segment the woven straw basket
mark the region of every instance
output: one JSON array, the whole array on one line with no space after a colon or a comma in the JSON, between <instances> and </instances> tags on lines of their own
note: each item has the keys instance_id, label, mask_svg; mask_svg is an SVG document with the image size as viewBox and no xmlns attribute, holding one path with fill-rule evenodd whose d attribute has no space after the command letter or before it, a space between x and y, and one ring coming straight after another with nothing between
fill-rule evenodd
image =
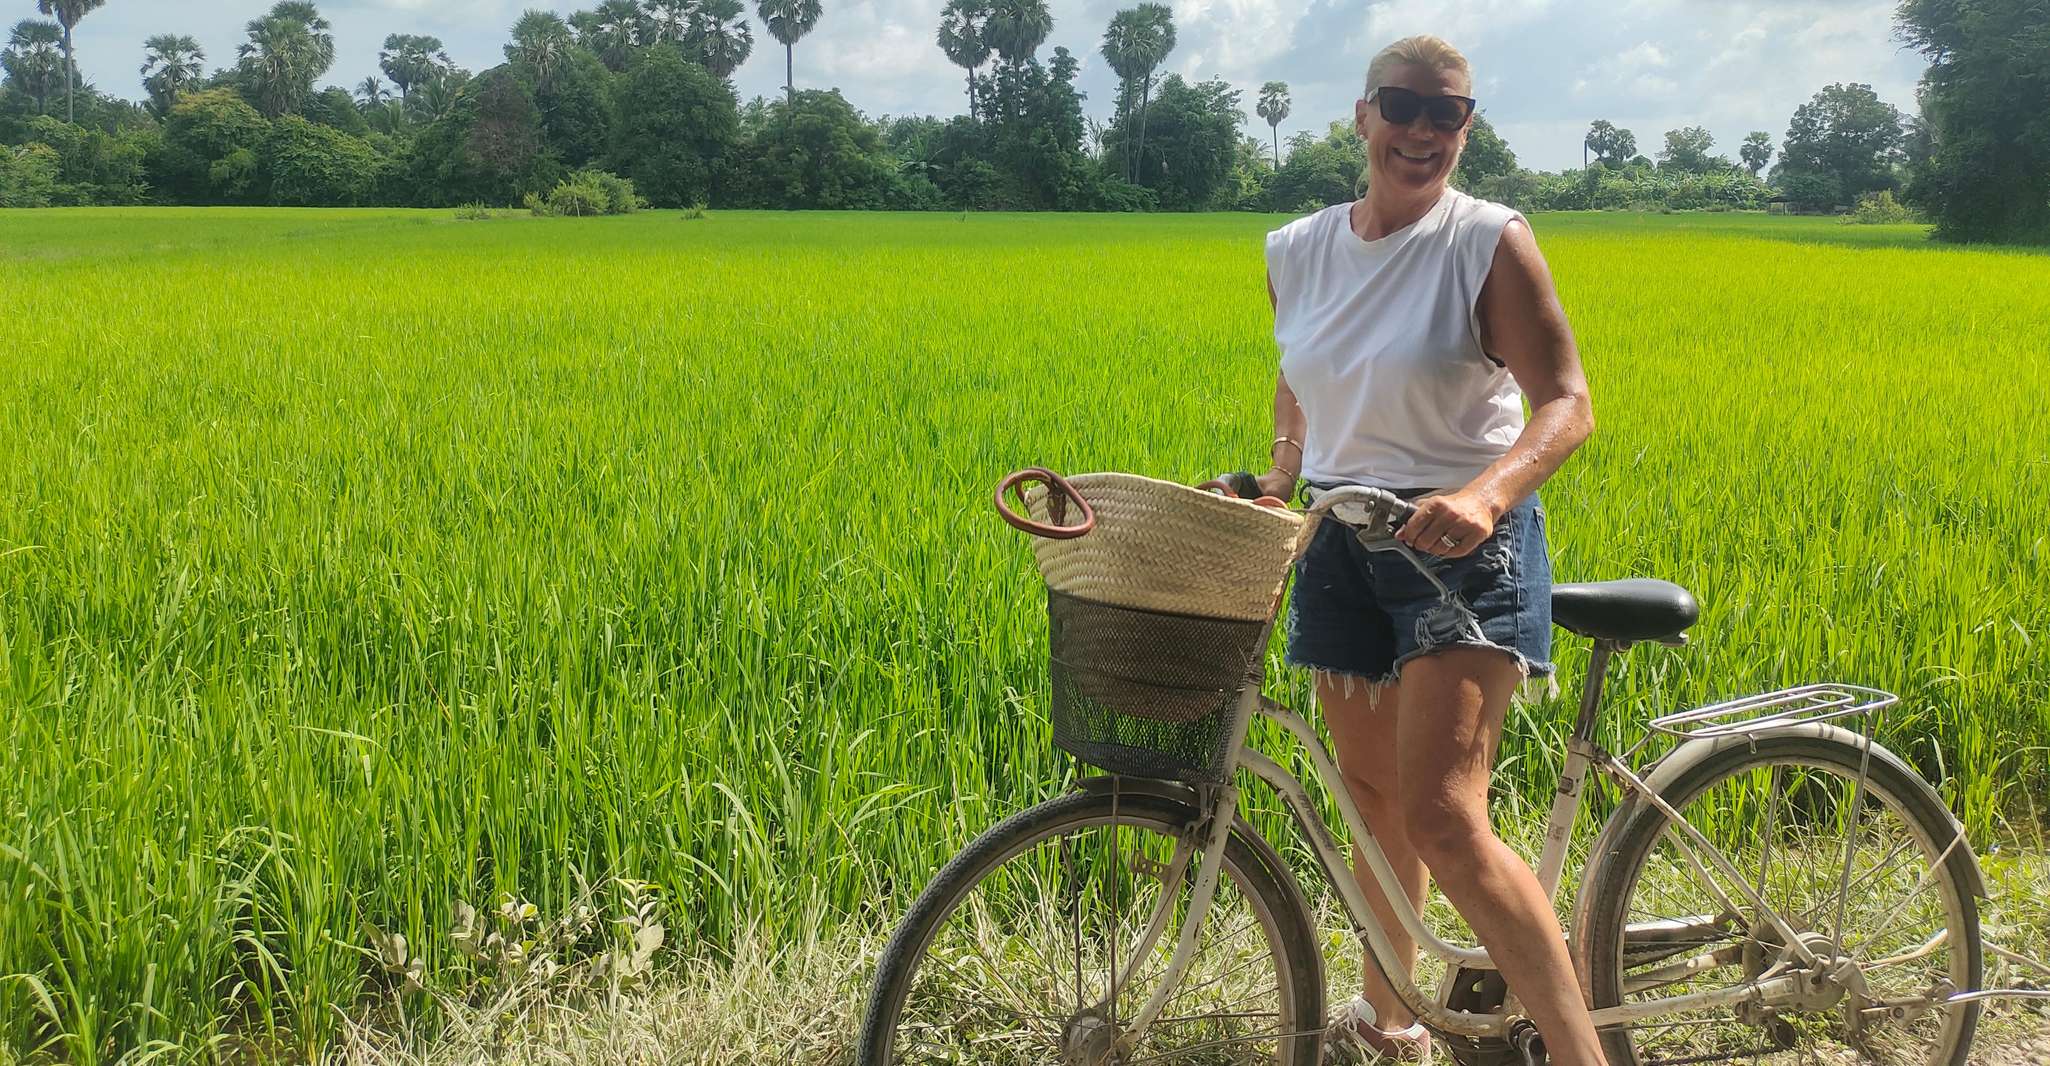
<instances>
[{"instance_id":1,"label":"woven straw basket","mask_svg":"<svg viewBox=\"0 0 2050 1066\"><path fill-rule=\"evenodd\" d=\"M1035 538L1031 541L1039 569L1050 588L1058 592L1109 605L1198 617L1264 622L1272 617L1299 544L1313 531L1300 514L1124 472L1082 474L1066 479L1093 507L1097 525L1088 535L1066 540ZM1048 489L1042 485L1028 489L1026 503L1035 521L1050 522Z\"/></svg>"}]
</instances>

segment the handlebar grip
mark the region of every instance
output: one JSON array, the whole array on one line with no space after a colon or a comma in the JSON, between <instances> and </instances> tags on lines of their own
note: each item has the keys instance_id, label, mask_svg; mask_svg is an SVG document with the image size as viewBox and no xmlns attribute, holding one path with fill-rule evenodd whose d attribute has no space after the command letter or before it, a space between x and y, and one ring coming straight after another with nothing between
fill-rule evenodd
<instances>
[{"instance_id":1,"label":"handlebar grip","mask_svg":"<svg viewBox=\"0 0 2050 1066\"><path fill-rule=\"evenodd\" d=\"M1254 500L1264 495L1255 475L1245 471L1231 471L1196 486L1200 490L1215 492L1245 500Z\"/></svg>"}]
</instances>

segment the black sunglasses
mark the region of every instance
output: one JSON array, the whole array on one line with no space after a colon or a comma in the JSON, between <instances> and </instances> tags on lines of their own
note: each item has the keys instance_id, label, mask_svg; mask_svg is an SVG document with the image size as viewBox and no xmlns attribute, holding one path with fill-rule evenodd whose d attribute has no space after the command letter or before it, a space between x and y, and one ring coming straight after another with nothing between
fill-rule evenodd
<instances>
[{"instance_id":1,"label":"black sunglasses","mask_svg":"<svg viewBox=\"0 0 2050 1066\"><path fill-rule=\"evenodd\" d=\"M1426 96L1405 88L1393 86L1380 86L1368 93L1367 102L1378 103L1380 113L1384 120L1399 125L1408 125L1421 114L1427 114L1430 122L1436 129L1449 132L1462 128L1475 110L1476 102L1472 97L1452 95Z\"/></svg>"}]
</instances>

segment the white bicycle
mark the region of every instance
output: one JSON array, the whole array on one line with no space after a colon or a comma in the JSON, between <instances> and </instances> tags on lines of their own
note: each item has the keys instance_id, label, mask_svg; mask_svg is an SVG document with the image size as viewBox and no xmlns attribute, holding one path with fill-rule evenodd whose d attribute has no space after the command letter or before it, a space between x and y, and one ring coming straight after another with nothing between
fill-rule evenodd
<instances>
[{"instance_id":1,"label":"white bicycle","mask_svg":"<svg viewBox=\"0 0 2050 1066\"><path fill-rule=\"evenodd\" d=\"M911 907L883 954L861 1029L856 1062L1014 1064L1319 1063L1325 1018L1324 958L1295 869L1240 813L1240 771L1275 793L1292 817L1296 841L1335 891L1371 962L1462 1066L1543 1062L1542 1044L1482 948L1438 938L1412 908L1343 786L1333 759L1305 717L1258 692L1271 618L1246 633L1051 596L1056 738L1105 773L991 827L944 867ZM1961 827L1928 783L1872 737L1873 714L1895 697L1855 685L1807 685L1657 717L1645 735L1679 738L1666 755L1639 766L1594 741L1609 662L1636 643L1681 644L1698 611L1688 592L1665 581L1629 580L1554 587L1554 622L1594 644L1536 873L1555 896L1592 772L1615 784L1620 801L1590 850L1567 928L1576 965L1613 1066L1809 1061L1963 1066L1980 1016L1982 877ZM1447 965L1434 995L1416 986L1390 946L1301 779L1244 740L1256 715L1278 724L1299 746L1290 755L1319 778L1408 935ZM1323 494L1310 510L1353 527L1368 546L1416 558L1389 537L1410 506L1380 489L1347 488ZM1059 476L1037 470L1034 479L1088 507ZM1171 662L1178 685L1162 686L1148 663ZM1220 649L1259 648L1252 665Z\"/></svg>"}]
</instances>

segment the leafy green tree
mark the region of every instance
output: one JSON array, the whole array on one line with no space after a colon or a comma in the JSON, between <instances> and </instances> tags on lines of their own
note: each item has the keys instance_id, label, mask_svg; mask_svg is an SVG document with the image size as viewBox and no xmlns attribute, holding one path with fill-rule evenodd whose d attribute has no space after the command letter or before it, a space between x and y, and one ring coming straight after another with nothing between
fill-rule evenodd
<instances>
[{"instance_id":1,"label":"leafy green tree","mask_svg":"<svg viewBox=\"0 0 2050 1066\"><path fill-rule=\"evenodd\" d=\"M786 47L786 98L794 104L794 44L813 30L822 14L820 0L758 0L757 12L766 25L772 37Z\"/></svg>"},{"instance_id":2,"label":"leafy green tree","mask_svg":"<svg viewBox=\"0 0 2050 1066\"><path fill-rule=\"evenodd\" d=\"M273 123L264 147L264 161L269 187L269 203L285 206L349 206L364 202L370 194L380 161L375 151L361 139L297 115L287 115Z\"/></svg>"},{"instance_id":3,"label":"leafy green tree","mask_svg":"<svg viewBox=\"0 0 2050 1066\"><path fill-rule=\"evenodd\" d=\"M149 37L145 42L146 56L139 72L149 96L152 112L161 117L166 116L178 95L194 87L203 76L204 51L192 36L160 34Z\"/></svg>"},{"instance_id":4,"label":"leafy green tree","mask_svg":"<svg viewBox=\"0 0 2050 1066\"><path fill-rule=\"evenodd\" d=\"M40 116L30 122L29 135L32 143L41 143L55 150L59 162L57 182L52 191L53 203L73 205L104 204L134 204L142 201L146 188L145 181L146 133L110 133L97 129L88 129L47 116Z\"/></svg>"},{"instance_id":5,"label":"leafy green tree","mask_svg":"<svg viewBox=\"0 0 2050 1066\"><path fill-rule=\"evenodd\" d=\"M78 79L74 38L75 27L85 16L103 5L106 0L38 0L37 8L40 13L54 18L62 29L61 46L66 74L66 122L76 122L74 97Z\"/></svg>"},{"instance_id":6,"label":"leafy green tree","mask_svg":"<svg viewBox=\"0 0 2050 1066\"><path fill-rule=\"evenodd\" d=\"M10 30L7 49L0 51L0 68L4 70L11 85L34 101L37 114L46 114L50 97L63 82L67 65L61 50L63 30L56 22L25 18Z\"/></svg>"},{"instance_id":7,"label":"leafy green tree","mask_svg":"<svg viewBox=\"0 0 2050 1066\"><path fill-rule=\"evenodd\" d=\"M752 30L746 21L741 0L700 0L694 6L683 43L687 54L694 57L716 77L729 78L751 53L753 42Z\"/></svg>"},{"instance_id":8,"label":"leafy green tree","mask_svg":"<svg viewBox=\"0 0 2050 1066\"><path fill-rule=\"evenodd\" d=\"M1267 82L1262 86L1255 109L1257 115L1270 125L1273 152L1272 161L1274 168L1278 170L1280 165L1278 150L1278 125L1290 115L1291 103L1287 83L1278 80Z\"/></svg>"},{"instance_id":9,"label":"leafy green tree","mask_svg":"<svg viewBox=\"0 0 2050 1066\"><path fill-rule=\"evenodd\" d=\"M1784 186L1788 178L1813 175L1831 179L1838 204L1854 202L1865 193L1899 186L1895 168L1903 159L1904 128L1899 110L1880 100L1869 85L1854 83L1829 85L1796 110L1781 148L1780 160L1774 171L1775 180ZM1809 182L1803 189L1812 195L1828 186Z\"/></svg>"},{"instance_id":10,"label":"leafy green tree","mask_svg":"<svg viewBox=\"0 0 2050 1066\"><path fill-rule=\"evenodd\" d=\"M1141 157L1139 183L1156 192L1160 208L1171 210L1203 210L1214 206L1229 173L1244 117L1239 107L1240 93L1221 80L1208 80L1192 85L1172 73L1163 79L1153 105L1148 149ZM1140 131L1116 123L1105 134L1106 147L1121 147L1126 137L1138 138Z\"/></svg>"},{"instance_id":11,"label":"leafy green tree","mask_svg":"<svg viewBox=\"0 0 2050 1066\"><path fill-rule=\"evenodd\" d=\"M312 93L312 85L332 64L335 52L329 24L310 3L282 0L267 14L246 24L249 40L238 48L238 74L247 95L265 116L273 118L299 108Z\"/></svg>"},{"instance_id":12,"label":"leafy green tree","mask_svg":"<svg viewBox=\"0 0 2050 1066\"><path fill-rule=\"evenodd\" d=\"M1765 131L1751 131L1746 137L1739 150L1742 162L1746 169L1755 177L1771 157L1773 150L1771 135Z\"/></svg>"},{"instance_id":13,"label":"leafy green tree","mask_svg":"<svg viewBox=\"0 0 2050 1066\"><path fill-rule=\"evenodd\" d=\"M428 207L474 202L516 204L528 193L542 193L559 180L563 169L546 147L538 108L514 71L503 65L488 70L457 89L446 114L432 122L413 142L408 166L416 200Z\"/></svg>"},{"instance_id":14,"label":"leafy green tree","mask_svg":"<svg viewBox=\"0 0 2050 1066\"><path fill-rule=\"evenodd\" d=\"M567 167L583 167L602 160L609 147L614 124L614 111L610 83L614 77L598 58L584 49L576 49L556 62L554 76L543 83L536 77L533 97L541 113L542 132L547 146ZM515 69L524 69L524 64L516 61Z\"/></svg>"},{"instance_id":15,"label":"leafy green tree","mask_svg":"<svg viewBox=\"0 0 2050 1066\"><path fill-rule=\"evenodd\" d=\"M570 27L560 16L548 11L529 9L523 13L511 30L511 42L503 48L507 61L522 65L535 73L537 87L546 88L559 66L566 61L575 45L574 37Z\"/></svg>"},{"instance_id":16,"label":"leafy green tree","mask_svg":"<svg viewBox=\"0 0 2050 1066\"><path fill-rule=\"evenodd\" d=\"M745 185L736 190L736 202L746 206L776 208L873 209L884 207L893 175L879 135L837 91L798 91L793 101L770 102L741 146L736 171L745 178Z\"/></svg>"},{"instance_id":17,"label":"leafy green tree","mask_svg":"<svg viewBox=\"0 0 2050 1066\"><path fill-rule=\"evenodd\" d=\"M1360 191L1365 159L1365 145L1350 122L1339 121L1331 123L1323 137L1311 131L1304 131L1291 138L1291 154L1269 183L1270 209L1298 213L1305 213L1355 199Z\"/></svg>"},{"instance_id":18,"label":"leafy green tree","mask_svg":"<svg viewBox=\"0 0 2050 1066\"><path fill-rule=\"evenodd\" d=\"M312 122L357 138L367 137L372 130L365 116L357 107L349 91L337 86L330 86L310 97L304 109L304 117Z\"/></svg>"},{"instance_id":19,"label":"leafy green tree","mask_svg":"<svg viewBox=\"0 0 2050 1066\"><path fill-rule=\"evenodd\" d=\"M1919 91L1929 144L1910 192L1937 219L1936 235L1947 240L2050 243L2050 105L2050 24L2041 0L1903 0L1897 12L1897 29L1902 39L1930 61Z\"/></svg>"},{"instance_id":20,"label":"leafy green tree","mask_svg":"<svg viewBox=\"0 0 2050 1066\"><path fill-rule=\"evenodd\" d=\"M437 68L427 80L416 87L410 100L401 103L399 109L409 122L426 125L447 116L459 98L461 90L470 82L470 73L460 68Z\"/></svg>"},{"instance_id":21,"label":"leafy green tree","mask_svg":"<svg viewBox=\"0 0 2050 1066\"><path fill-rule=\"evenodd\" d=\"M440 39L430 35L392 34L387 36L379 53L379 67L389 80L398 87L402 102L409 102L412 88L425 83L454 66Z\"/></svg>"},{"instance_id":22,"label":"leafy green tree","mask_svg":"<svg viewBox=\"0 0 2050 1066\"><path fill-rule=\"evenodd\" d=\"M61 162L56 151L47 145L36 143L18 147L0 145L0 208L36 208L48 206L53 202Z\"/></svg>"},{"instance_id":23,"label":"leafy green tree","mask_svg":"<svg viewBox=\"0 0 2050 1066\"><path fill-rule=\"evenodd\" d=\"M1658 160L1660 167L1690 174L1700 174L1716 168L1716 159L1710 154L1715 139L1705 127L1691 126L1667 132Z\"/></svg>"},{"instance_id":24,"label":"leafy green tree","mask_svg":"<svg viewBox=\"0 0 2050 1066\"><path fill-rule=\"evenodd\" d=\"M172 107L165 124L160 158L151 166L155 185L183 203L247 203L255 199L261 166L260 154L271 125L233 89L217 88L186 93Z\"/></svg>"},{"instance_id":25,"label":"leafy green tree","mask_svg":"<svg viewBox=\"0 0 2050 1066\"><path fill-rule=\"evenodd\" d=\"M943 9L937 33L937 43L949 61L967 71L969 115L977 114L977 93L976 70L988 61L993 51L986 34L986 25L991 14L989 0L949 0Z\"/></svg>"},{"instance_id":26,"label":"leafy green tree","mask_svg":"<svg viewBox=\"0 0 2050 1066\"><path fill-rule=\"evenodd\" d=\"M1517 172L1518 168L1515 154L1483 114L1476 113L1472 118L1467 141L1454 176L1454 183L1459 189L1478 191L1482 184L1493 178Z\"/></svg>"},{"instance_id":27,"label":"leafy green tree","mask_svg":"<svg viewBox=\"0 0 2050 1066\"><path fill-rule=\"evenodd\" d=\"M610 169L633 180L640 193L656 206L681 206L711 201L714 179L734 147L738 123L736 105L729 85L669 46L647 49L614 86L614 110L618 118Z\"/></svg>"},{"instance_id":28,"label":"leafy green tree","mask_svg":"<svg viewBox=\"0 0 2050 1066\"><path fill-rule=\"evenodd\" d=\"M1595 160L1612 169L1621 169L1638 152L1634 135L1630 130L1617 127L1605 119L1594 120L1584 139L1584 150L1594 152Z\"/></svg>"}]
</instances>

